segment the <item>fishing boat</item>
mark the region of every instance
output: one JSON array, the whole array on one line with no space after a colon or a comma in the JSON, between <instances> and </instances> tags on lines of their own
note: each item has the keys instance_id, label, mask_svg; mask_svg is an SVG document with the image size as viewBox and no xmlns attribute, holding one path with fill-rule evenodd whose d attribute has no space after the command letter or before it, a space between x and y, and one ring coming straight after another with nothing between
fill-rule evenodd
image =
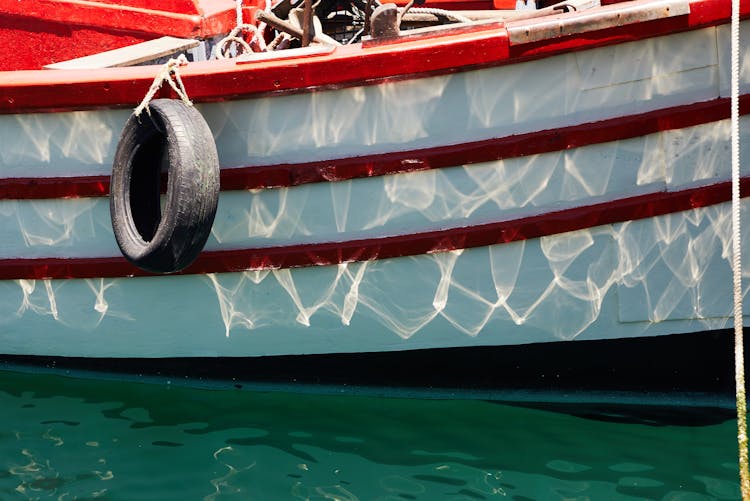
<instances>
[{"instance_id":1,"label":"fishing boat","mask_svg":"<svg viewBox=\"0 0 750 501\"><path fill-rule=\"evenodd\" d=\"M730 179L730 2L723 0L538 1L438 0L421 5L352 1L242 3L231 0L172 0L156 4L143 0L0 0L0 354L108 359L215 358L360 353L638 338L721 330L732 326ZM741 66L741 135L746 137L750 65ZM743 61L748 61L750 22L742 22ZM750 168L742 170L743 194L747 192ZM742 19L750 18L750 2L742 3Z\"/></svg>"}]
</instances>

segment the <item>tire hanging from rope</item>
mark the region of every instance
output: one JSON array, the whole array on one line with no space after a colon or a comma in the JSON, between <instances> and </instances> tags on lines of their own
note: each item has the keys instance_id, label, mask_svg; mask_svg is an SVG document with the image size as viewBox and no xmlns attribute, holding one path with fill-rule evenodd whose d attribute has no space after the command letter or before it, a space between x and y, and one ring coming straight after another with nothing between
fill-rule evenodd
<instances>
[{"instance_id":1,"label":"tire hanging from rope","mask_svg":"<svg viewBox=\"0 0 750 501\"><path fill-rule=\"evenodd\" d=\"M155 273L172 273L180 271L191 264L202 250L210 233L217 209L219 192L219 169L218 154L211 130L200 112L194 108L186 92L178 69L188 62L183 54L178 59L170 59L160 70L142 101L125 124L116 149L110 181L110 215L116 241L124 257L137 267ZM181 99L153 99L165 80ZM161 195L164 180L166 185L166 194L162 204Z\"/></svg>"}]
</instances>

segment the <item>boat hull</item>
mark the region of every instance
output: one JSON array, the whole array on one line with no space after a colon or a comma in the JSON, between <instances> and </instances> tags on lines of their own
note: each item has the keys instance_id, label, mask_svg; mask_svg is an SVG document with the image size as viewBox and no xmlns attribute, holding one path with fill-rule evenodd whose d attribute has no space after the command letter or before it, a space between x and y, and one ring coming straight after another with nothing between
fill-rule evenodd
<instances>
[{"instance_id":1,"label":"boat hull","mask_svg":"<svg viewBox=\"0 0 750 501\"><path fill-rule=\"evenodd\" d=\"M499 65L287 93L259 95L197 105L213 131L222 171L222 188L216 220L205 253L181 275L150 276L119 258L108 217L108 175L120 130L130 112L119 108L0 114L0 135L6 142L0 153L0 214L0 326L3 354L84 357L224 357L369 352L640 337L723 329L731 326L728 77L728 25L721 25ZM742 93L750 91L750 70L744 68ZM750 208L743 200L743 221Z\"/></svg>"},{"instance_id":2,"label":"boat hull","mask_svg":"<svg viewBox=\"0 0 750 501\"><path fill-rule=\"evenodd\" d=\"M505 244L415 256L323 266L239 272L157 277L4 281L0 286L4 351L9 354L107 357L242 356L385 351L460 346L524 344L579 339L608 339L721 329L731 326L731 271L725 254L729 245L730 207L727 203L684 212Z\"/></svg>"}]
</instances>

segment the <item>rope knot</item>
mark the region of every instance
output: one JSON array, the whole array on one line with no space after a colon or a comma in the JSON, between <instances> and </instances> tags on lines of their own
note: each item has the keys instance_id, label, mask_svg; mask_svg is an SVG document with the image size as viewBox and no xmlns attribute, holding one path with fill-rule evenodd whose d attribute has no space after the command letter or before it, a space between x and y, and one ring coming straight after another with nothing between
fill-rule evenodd
<instances>
[{"instance_id":1,"label":"rope knot","mask_svg":"<svg viewBox=\"0 0 750 501\"><path fill-rule=\"evenodd\" d=\"M166 81L175 92L186 105L192 106L193 104L188 97L179 72L179 66L186 66L189 62L184 54L180 54L177 58L171 58L162 66L155 78L151 86L141 102L135 109L133 113L137 118L145 110L150 116L150 110L148 105L162 85Z\"/></svg>"}]
</instances>

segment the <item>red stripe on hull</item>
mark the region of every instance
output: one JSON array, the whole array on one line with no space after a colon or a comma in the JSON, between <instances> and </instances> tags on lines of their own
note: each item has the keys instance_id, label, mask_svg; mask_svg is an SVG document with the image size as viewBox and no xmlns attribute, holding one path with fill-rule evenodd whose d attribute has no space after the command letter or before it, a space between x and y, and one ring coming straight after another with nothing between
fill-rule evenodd
<instances>
[{"instance_id":1,"label":"red stripe on hull","mask_svg":"<svg viewBox=\"0 0 750 501\"><path fill-rule=\"evenodd\" d=\"M350 262L411 256L493 245L535 238L632 220L643 219L728 202L731 198L731 183L727 182L676 192L659 192L517 219L467 227L388 237L341 242L320 243L266 248L204 252L183 274L196 274L234 272L256 269L271 269L331 265ZM126 262L122 257L105 258L74 258L8 259L0 260L0 279L37 279L106 278L150 275ZM750 193L750 178L742 178L741 188L743 197Z\"/></svg>"},{"instance_id":2,"label":"red stripe on hull","mask_svg":"<svg viewBox=\"0 0 750 501\"><path fill-rule=\"evenodd\" d=\"M730 118L729 98L687 105L635 115L567 127L450 146L410 151L306 163L224 169L221 173L221 190L239 190L295 186L308 183L336 181L471 164L565 150L583 146L631 138L662 131L694 126ZM18 178L0 179L0 199L40 199L107 196L109 189L109 176L90 176L84 177L41 178ZM750 95L741 96L740 114L750 113Z\"/></svg>"},{"instance_id":3,"label":"red stripe on hull","mask_svg":"<svg viewBox=\"0 0 750 501\"><path fill-rule=\"evenodd\" d=\"M243 97L313 92L317 90L377 84L381 82L468 71L479 68L503 65L575 51L672 34L728 23L730 11L727 0L693 0L690 15L632 24L562 37L533 44L510 47L506 28L499 25L488 27L477 25L477 33L445 36L430 35L383 47L363 48L357 45L339 47L333 55L237 65L232 60L190 64L182 70L182 78L192 100L196 102L226 101ZM10 72L9 79L0 73L0 114L43 112L136 106L152 83L156 70L152 67L130 68L60 72L38 71ZM742 2L742 18L750 17L750 3ZM165 86L159 97L177 97Z\"/></svg>"}]
</instances>

